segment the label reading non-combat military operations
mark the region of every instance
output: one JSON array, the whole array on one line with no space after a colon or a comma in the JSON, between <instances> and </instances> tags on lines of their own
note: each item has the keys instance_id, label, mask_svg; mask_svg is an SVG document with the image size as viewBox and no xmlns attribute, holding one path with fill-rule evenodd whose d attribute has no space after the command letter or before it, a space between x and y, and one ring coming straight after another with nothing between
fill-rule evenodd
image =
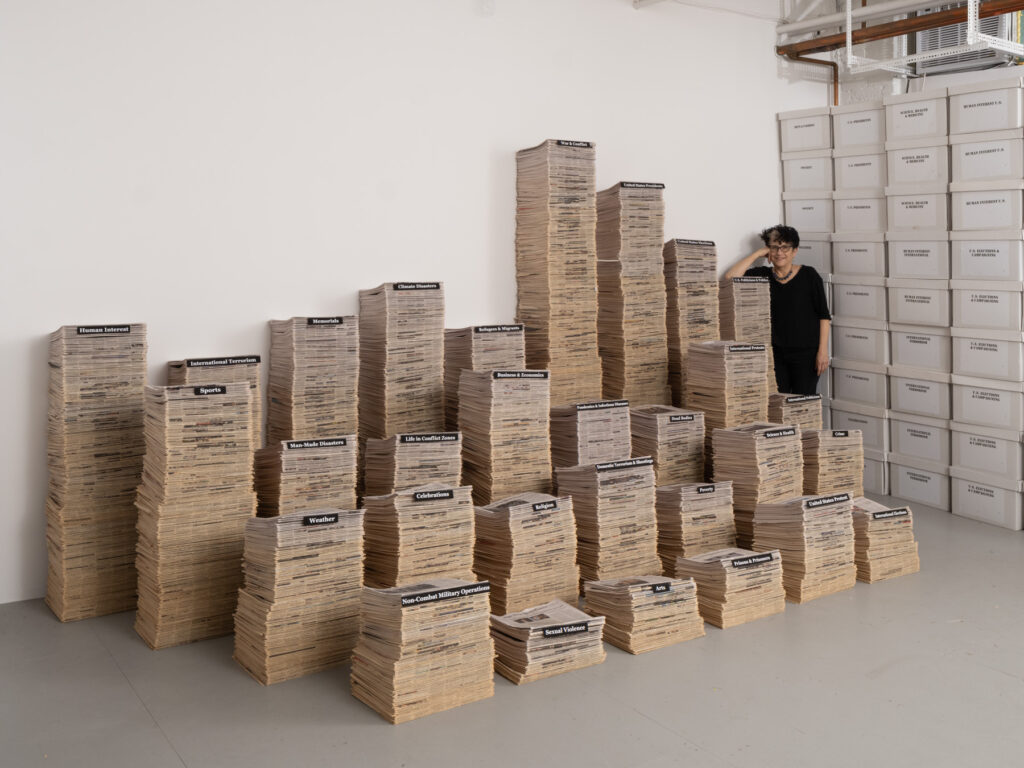
<instances>
[{"instance_id":1,"label":"label reading non-combat military operations","mask_svg":"<svg viewBox=\"0 0 1024 768\"><path fill-rule=\"evenodd\" d=\"M347 438L331 438L329 439L315 439L288 441L284 442L286 450L321 448L343 447L347 445Z\"/></svg>"},{"instance_id":2,"label":"label reading non-combat military operations","mask_svg":"<svg viewBox=\"0 0 1024 768\"><path fill-rule=\"evenodd\" d=\"M408 594L401 597L401 607L407 607L436 602L490 592L490 585L488 581L483 581L455 588L439 589Z\"/></svg>"}]
</instances>

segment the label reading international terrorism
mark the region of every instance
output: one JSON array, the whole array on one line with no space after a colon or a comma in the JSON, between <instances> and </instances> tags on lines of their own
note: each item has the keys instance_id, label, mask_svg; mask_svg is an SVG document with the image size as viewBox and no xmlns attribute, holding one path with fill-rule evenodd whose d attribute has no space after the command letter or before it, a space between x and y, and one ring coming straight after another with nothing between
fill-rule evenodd
<instances>
[{"instance_id":1,"label":"label reading international terrorism","mask_svg":"<svg viewBox=\"0 0 1024 768\"><path fill-rule=\"evenodd\" d=\"M285 446L286 450L321 448L342 447L347 445L347 438L332 438L330 439L312 439L306 440L286 441Z\"/></svg>"},{"instance_id":2,"label":"label reading international terrorism","mask_svg":"<svg viewBox=\"0 0 1024 768\"><path fill-rule=\"evenodd\" d=\"M104 326L77 326L76 331L78 335L118 334L131 334L131 325L106 325Z\"/></svg>"},{"instance_id":3,"label":"label reading international terrorism","mask_svg":"<svg viewBox=\"0 0 1024 768\"><path fill-rule=\"evenodd\" d=\"M543 637L555 637L581 633L586 633L589 629L589 621L574 623L551 627L546 627L542 629Z\"/></svg>"},{"instance_id":4,"label":"label reading international terrorism","mask_svg":"<svg viewBox=\"0 0 1024 768\"><path fill-rule=\"evenodd\" d=\"M186 367L190 368L199 367L214 367L257 364L261 362L260 356L255 355L240 357L187 359L185 362Z\"/></svg>"},{"instance_id":5,"label":"label reading international terrorism","mask_svg":"<svg viewBox=\"0 0 1024 768\"><path fill-rule=\"evenodd\" d=\"M339 519L339 513L330 513L332 514L327 514L304 516L302 519L302 525L305 527L327 525L337 523Z\"/></svg>"},{"instance_id":6,"label":"label reading international terrorism","mask_svg":"<svg viewBox=\"0 0 1024 768\"><path fill-rule=\"evenodd\" d=\"M407 607L436 602L490 592L490 582L484 581L465 585L461 587L446 589L438 589L404 595L400 598L402 607Z\"/></svg>"},{"instance_id":7,"label":"label reading international terrorism","mask_svg":"<svg viewBox=\"0 0 1024 768\"><path fill-rule=\"evenodd\" d=\"M805 505L810 509L822 507L850 501L850 495L847 493L840 493L808 500Z\"/></svg>"},{"instance_id":8,"label":"label reading international terrorism","mask_svg":"<svg viewBox=\"0 0 1024 768\"><path fill-rule=\"evenodd\" d=\"M454 490L450 489L446 490L426 491L418 491L413 494L413 500L418 502L442 499L454 499Z\"/></svg>"}]
</instances>

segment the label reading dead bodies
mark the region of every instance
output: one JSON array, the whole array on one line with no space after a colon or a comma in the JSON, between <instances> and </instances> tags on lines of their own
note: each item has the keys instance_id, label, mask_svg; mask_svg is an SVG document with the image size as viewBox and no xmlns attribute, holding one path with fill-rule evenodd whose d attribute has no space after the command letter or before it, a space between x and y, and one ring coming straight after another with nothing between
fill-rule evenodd
<instances>
[{"instance_id":1,"label":"label reading dead bodies","mask_svg":"<svg viewBox=\"0 0 1024 768\"><path fill-rule=\"evenodd\" d=\"M335 316L331 317L307 317L307 325L312 326L333 326L342 325L344 321L344 318L340 316Z\"/></svg>"},{"instance_id":2,"label":"label reading dead bodies","mask_svg":"<svg viewBox=\"0 0 1024 768\"><path fill-rule=\"evenodd\" d=\"M847 493L839 493L807 500L806 505L808 509L813 509L850 501L850 495Z\"/></svg>"},{"instance_id":3,"label":"label reading dead bodies","mask_svg":"<svg viewBox=\"0 0 1024 768\"><path fill-rule=\"evenodd\" d=\"M731 559L731 565L736 568L744 568L773 561L773 553L768 552L746 557Z\"/></svg>"},{"instance_id":4,"label":"label reading dead bodies","mask_svg":"<svg viewBox=\"0 0 1024 768\"><path fill-rule=\"evenodd\" d=\"M672 415L668 418L670 423L692 422L696 419L694 414L681 414L679 415Z\"/></svg>"},{"instance_id":5,"label":"label reading dead bodies","mask_svg":"<svg viewBox=\"0 0 1024 768\"><path fill-rule=\"evenodd\" d=\"M454 489L445 489L447 490L423 491L414 492L413 496L413 500L419 502L454 498Z\"/></svg>"},{"instance_id":6,"label":"label reading dead bodies","mask_svg":"<svg viewBox=\"0 0 1024 768\"><path fill-rule=\"evenodd\" d=\"M628 182L624 181L620 183L621 188L630 189L664 189L665 187L664 183L641 182Z\"/></svg>"},{"instance_id":7,"label":"label reading dead bodies","mask_svg":"<svg viewBox=\"0 0 1024 768\"><path fill-rule=\"evenodd\" d=\"M539 502L532 505L532 510L536 512L546 511L556 509L558 505L557 501L549 501Z\"/></svg>"},{"instance_id":8,"label":"label reading dead bodies","mask_svg":"<svg viewBox=\"0 0 1024 768\"><path fill-rule=\"evenodd\" d=\"M327 514L304 516L302 519L302 524L304 527L328 525L337 523L339 519L339 513L330 513L332 514Z\"/></svg>"},{"instance_id":9,"label":"label reading dead bodies","mask_svg":"<svg viewBox=\"0 0 1024 768\"><path fill-rule=\"evenodd\" d=\"M185 362L186 367L191 368L218 367L224 366L257 364L261 362L260 356L255 355L240 357L214 358L187 359Z\"/></svg>"},{"instance_id":10,"label":"label reading dead bodies","mask_svg":"<svg viewBox=\"0 0 1024 768\"><path fill-rule=\"evenodd\" d=\"M399 442L405 444L434 443L458 442L460 432L445 432L442 433L403 434L399 436Z\"/></svg>"},{"instance_id":11,"label":"label reading dead bodies","mask_svg":"<svg viewBox=\"0 0 1024 768\"><path fill-rule=\"evenodd\" d=\"M582 633L586 633L589 629L589 622L584 621L570 624L566 624L552 627L547 627L542 629L543 637L556 637Z\"/></svg>"},{"instance_id":12,"label":"label reading dead bodies","mask_svg":"<svg viewBox=\"0 0 1024 768\"><path fill-rule=\"evenodd\" d=\"M906 508L899 508L897 509L886 510L872 513L872 519L878 520L895 518L900 517L905 517L909 515L909 510Z\"/></svg>"},{"instance_id":13,"label":"label reading dead bodies","mask_svg":"<svg viewBox=\"0 0 1024 768\"><path fill-rule=\"evenodd\" d=\"M524 326L521 324L514 324L512 325L496 325L474 326L472 331L475 333L481 334L507 332L520 332L524 330Z\"/></svg>"},{"instance_id":14,"label":"label reading dead bodies","mask_svg":"<svg viewBox=\"0 0 1024 768\"><path fill-rule=\"evenodd\" d=\"M347 438L330 438L328 439L314 439L304 440L286 441L285 446L286 450L342 447L347 446Z\"/></svg>"},{"instance_id":15,"label":"label reading dead bodies","mask_svg":"<svg viewBox=\"0 0 1024 768\"><path fill-rule=\"evenodd\" d=\"M773 439L788 436L794 436L796 432L795 428L786 428L784 429L770 430L763 433L763 436L767 439Z\"/></svg>"},{"instance_id":16,"label":"label reading dead bodies","mask_svg":"<svg viewBox=\"0 0 1024 768\"><path fill-rule=\"evenodd\" d=\"M392 284L393 290L398 291L423 290L439 290L441 286L439 282L396 282Z\"/></svg>"},{"instance_id":17,"label":"label reading dead bodies","mask_svg":"<svg viewBox=\"0 0 1024 768\"><path fill-rule=\"evenodd\" d=\"M819 393L814 395L807 395L789 396L785 398L785 403L789 404L796 403L814 401L819 401L823 398Z\"/></svg>"},{"instance_id":18,"label":"label reading dead bodies","mask_svg":"<svg viewBox=\"0 0 1024 768\"><path fill-rule=\"evenodd\" d=\"M401 607L406 607L436 602L490 592L490 582L484 581L455 588L435 589L401 596Z\"/></svg>"},{"instance_id":19,"label":"label reading dead bodies","mask_svg":"<svg viewBox=\"0 0 1024 768\"><path fill-rule=\"evenodd\" d=\"M653 457L641 457L613 462L599 463L595 465L597 472L648 466L653 466Z\"/></svg>"},{"instance_id":20,"label":"label reading dead bodies","mask_svg":"<svg viewBox=\"0 0 1024 768\"><path fill-rule=\"evenodd\" d=\"M521 370L523 371L493 371L492 378L496 380L517 379L549 379L549 371Z\"/></svg>"},{"instance_id":21,"label":"label reading dead bodies","mask_svg":"<svg viewBox=\"0 0 1024 768\"><path fill-rule=\"evenodd\" d=\"M580 412L584 411L601 410L620 407L628 407L629 404L627 400L617 400L615 401L602 401L586 403L580 403L576 405L576 410Z\"/></svg>"},{"instance_id":22,"label":"label reading dead bodies","mask_svg":"<svg viewBox=\"0 0 1024 768\"><path fill-rule=\"evenodd\" d=\"M101 325L99 326L78 326L76 329L78 335L118 334L131 334L131 325Z\"/></svg>"},{"instance_id":23,"label":"label reading dead bodies","mask_svg":"<svg viewBox=\"0 0 1024 768\"><path fill-rule=\"evenodd\" d=\"M197 386L193 388L194 395L219 395L227 393L227 387L219 385L208 385L204 386Z\"/></svg>"}]
</instances>

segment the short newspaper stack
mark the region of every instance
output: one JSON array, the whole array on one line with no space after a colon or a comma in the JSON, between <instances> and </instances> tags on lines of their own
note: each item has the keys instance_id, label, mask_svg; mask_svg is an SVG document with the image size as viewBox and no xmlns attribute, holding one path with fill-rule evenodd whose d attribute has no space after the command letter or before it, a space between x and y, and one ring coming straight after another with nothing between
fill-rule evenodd
<instances>
[{"instance_id":1,"label":"short newspaper stack","mask_svg":"<svg viewBox=\"0 0 1024 768\"><path fill-rule=\"evenodd\" d=\"M653 459L648 456L611 462L556 469L559 492L572 497L577 537L577 561L579 565L581 582L660 572L661 566L657 551L657 539Z\"/></svg>"},{"instance_id":2,"label":"short newspaper stack","mask_svg":"<svg viewBox=\"0 0 1024 768\"><path fill-rule=\"evenodd\" d=\"M622 182L597 194L597 232L599 307L598 327L600 350L603 366L604 397L628 399L640 403L671 403L668 379L668 344L666 320L666 291L662 250L664 223L663 183Z\"/></svg>"},{"instance_id":3,"label":"short newspaper stack","mask_svg":"<svg viewBox=\"0 0 1024 768\"><path fill-rule=\"evenodd\" d=\"M853 497L863 496L864 456L862 430L821 430L802 431L804 471L803 476L803 493L819 495L846 491Z\"/></svg>"},{"instance_id":4,"label":"short newspaper stack","mask_svg":"<svg viewBox=\"0 0 1024 768\"><path fill-rule=\"evenodd\" d=\"M822 429L822 398L821 394L807 395L795 395L786 393L770 392L768 406L768 422L784 424L793 424L799 427L802 431Z\"/></svg>"},{"instance_id":5,"label":"short newspaper stack","mask_svg":"<svg viewBox=\"0 0 1024 768\"><path fill-rule=\"evenodd\" d=\"M597 284L595 148L591 142L572 140L548 140L535 147L517 152L516 205L516 231L517 321L525 324L527 367L552 371L551 402L554 406L602 397L601 362L598 352L598 307Z\"/></svg>"},{"instance_id":6,"label":"short newspaper stack","mask_svg":"<svg viewBox=\"0 0 1024 768\"><path fill-rule=\"evenodd\" d=\"M182 385L243 383L249 385L252 396L253 441L256 450L264 446L263 399L261 388L261 358L258 354L245 356L210 358L194 358L168 362L167 385Z\"/></svg>"},{"instance_id":7,"label":"short newspaper stack","mask_svg":"<svg viewBox=\"0 0 1024 768\"><path fill-rule=\"evenodd\" d=\"M704 478L705 425L704 414L698 411L690 411L663 405L647 405L630 409L630 420L632 432L632 455L650 455L654 460L656 485L664 485L686 482L696 482Z\"/></svg>"},{"instance_id":8,"label":"short newspaper stack","mask_svg":"<svg viewBox=\"0 0 1024 768\"><path fill-rule=\"evenodd\" d=\"M606 622L603 616L592 616L560 600L555 601L503 616L492 615L490 621L496 656L494 665L497 672L517 685L602 663L606 657L602 641L602 632Z\"/></svg>"},{"instance_id":9,"label":"short newspaper stack","mask_svg":"<svg viewBox=\"0 0 1024 768\"><path fill-rule=\"evenodd\" d=\"M477 326L445 330L444 341L444 368L445 430L458 430L458 400L461 370L487 370L502 369L517 370L526 368L524 325L520 324Z\"/></svg>"},{"instance_id":10,"label":"short newspaper stack","mask_svg":"<svg viewBox=\"0 0 1024 768\"><path fill-rule=\"evenodd\" d=\"M736 534L733 509L732 481L716 483L677 484L657 487L656 499L658 542L658 550L665 574L674 574L677 558L690 557L708 552L735 546Z\"/></svg>"},{"instance_id":11,"label":"short newspaper stack","mask_svg":"<svg viewBox=\"0 0 1024 768\"><path fill-rule=\"evenodd\" d=\"M356 435L281 441L255 452L255 474L258 503L258 514L262 517L270 517L297 511L327 507L352 510L356 505L355 489L356 481Z\"/></svg>"},{"instance_id":12,"label":"short newspaper stack","mask_svg":"<svg viewBox=\"0 0 1024 768\"><path fill-rule=\"evenodd\" d=\"M625 400L606 400L558 406L551 409L550 429L552 462L555 467L567 467L606 461L630 455L631 448L629 403Z\"/></svg>"},{"instance_id":13,"label":"short newspaper stack","mask_svg":"<svg viewBox=\"0 0 1024 768\"><path fill-rule=\"evenodd\" d=\"M359 374L359 426L361 439L384 438L401 433L440 431L444 429L444 291L440 282L393 282L359 292L360 369Z\"/></svg>"},{"instance_id":14,"label":"short newspaper stack","mask_svg":"<svg viewBox=\"0 0 1024 768\"><path fill-rule=\"evenodd\" d=\"M549 424L550 412L549 385L549 371L517 370L472 371L463 370L460 381L460 429L463 435L464 482L472 486L474 503L483 506L516 493L529 491L545 493L551 491L551 458Z\"/></svg>"},{"instance_id":15,"label":"short newspaper stack","mask_svg":"<svg viewBox=\"0 0 1024 768\"><path fill-rule=\"evenodd\" d=\"M803 492L802 452L800 430L794 426L758 422L751 424L715 431L713 439L714 477L716 482L731 480L733 484L733 501L738 546L750 549L753 542L755 508L761 504L800 496Z\"/></svg>"},{"instance_id":16,"label":"short newspaper stack","mask_svg":"<svg viewBox=\"0 0 1024 768\"><path fill-rule=\"evenodd\" d=\"M719 310L719 286L717 276L717 254L714 242L698 240L674 239L666 242L663 249L664 271L667 294L667 331L669 366L669 379L674 405L685 406L687 361L691 344L720 339Z\"/></svg>"},{"instance_id":17,"label":"short newspaper stack","mask_svg":"<svg viewBox=\"0 0 1024 768\"><path fill-rule=\"evenodd\" d=\"M323 670L349 660L359 630L362 577L362 532L363 512L326 508L292 512L273 518L257 518L247 521L243 565L244 579L235 616L234 659L261 684L268 685Z\"/></svg>"},{"instance_id":18,"label":"short newspaper stack","mask_svg":"<svg viewBox=\"0 0 1024 768\"><path fill-rule=\"evenodd\" d=\"M404 433L387 438L367 440L364 463L364 494L368 496L386 494L431 482L436 482L456 486L461 485L462 459L462 435L457 432L418 433Z\"/></svg>"},{"instance_id":19,"label":"short newspaper stack","mask_svg":"<svg viewBox=\"0 0 1024 768\"><path fill-rule=\"evenodd\" d=\"M49 336L49 397L47 441L48 489L46 504L46 544L49 562L45 602L62 622L131 610L136 604L135 542L135 493L142 474L144 451L143 422L147 343L145 324L64 326Z\"/></svg>"},{"instance_id":20,"label":"short newspaper stack","mask_svg":"<svg viewBox=\"0 0 1024 768\"><path fill-rule=\"evenodd\" d=\"M720 284L720 331L723 338L754 344L762 344L766 346L767 356L766 380L769 391L776 391L772 350L770 282L768 277L743 276L729 279L723 279Z\"/></svg>"},{"instance_id":21,"label":"short newspaper stack","mask_svg":"<svg viewBox=\"0 0 1024 768\"><path fill-rule=\"evenodd\" d=\"M754 518L754 548L759 551L776 550L782 553L783 579L787 598L797 604L853 587L856 581L854 538L851 497L847 492L822 496L801 496L780 501L758 504Z\"/></svg>"},{"instance_id":22,"label":"short newspaper stack","mask_svg":"<svg viewBox=\"0 0 1024 768\"><path fill-rule=\"evenodd\" d=\"M434 483L382 496L365 497L364 542L365 583L370 587L384 588L402 585L433 577L468 578L472 576L474 538L474 512L470 487L454 487Z\"/></svg>"},{"instance_id":23,"label":"short newspaper stack","mask_svg":"<svg viewBox=\"0 0 1024 768\"><path fill-rule=\"evenodd\" d=\"M137 566L139 579L139 598L135 629L151 648L162 648L228 634L233 631L233 616L242 579L242 561L245 525L256 513L256 497L253 491L253 451L251 427L251 391L246 384L146 387L145 437L146 452L143 476L136 502L138 514Z\"/></svg>"},{"instance_id":24,"label":"short newspaper stack","mask_svg":"<svg viewBox=\"0 0 1024 768\"><path fill-rule=\"evenodd\" d=\"M268 397L267 444L306 437L326 437L358 433L357 401L359 369L359 328L356 316L332 316L328 317L296 317L286 320L270 320L271 337Z\"/></svg>"},{"instance_id":25,"label":"short newspaper stack","mask_svg":"<svg viewBox=\"0 0 1024 768\"><path fill-rule=\"evenodd\" d=\"M594 615L603 615L605 619L604 640L632 654L642 653L700 637L705 635L704 623L698 608L696 585L693 579L672 579L657 575L587 582L585 586L586 611Z\"/></svg>"},{"instance_id":26,"label":"short newspaper stack","mask_svg":"<svg viewBox=\"0 0 1024 768\"><path fill-rule=\"evenodd\" d=\"M699 608L702 617L707 622L724 629L785 611L786 594L783 585L782 561L779 551L759 552L738 548L727 548L689 558L679 558L676 567L676 578L693 578L697 585Z\"/></svg>"},{"instance_id":27,"label":"short newspaper stack","mask_svg":"<svg viewBox=\"0 0 1024 768\"><path fill-rule=\"evenodd\" d=\"M914 538L912 513L909 507L892 508L863 497L853 499L853 523L855 535L855 554L858 580L871 583L918 572L920 568L917 543Z\"/></svg>"},{"instance_id":28,"label":"short newspaper stack","mask_svg":"<svg viewBox=\"0 0 1024 768\"><path fill-rule=\"evenodd\" d=\"M576 537L571 498L567 496L559 498L546 494L525 493L476 509L475 522L476 539L473 569L479 578L487 579L491 585L491 613L501 615L520 610L550 599L561 599L575 603L579 592L578 569L576 565Z\"/></svg>"},{"instance_id":29,"label":"short newspaper stack","mask_svg":"<svg viewBox=\"0 0 1024 768\"><path fill-rule=\"evenodd\" d=\"M436 577L427 582L386 589L363 588L361 604L361 631L352 657L351 678L352 694L394 725L490 697L494 690L494 643L490 637L488 583Z\"/></svg>"}]
</instances>

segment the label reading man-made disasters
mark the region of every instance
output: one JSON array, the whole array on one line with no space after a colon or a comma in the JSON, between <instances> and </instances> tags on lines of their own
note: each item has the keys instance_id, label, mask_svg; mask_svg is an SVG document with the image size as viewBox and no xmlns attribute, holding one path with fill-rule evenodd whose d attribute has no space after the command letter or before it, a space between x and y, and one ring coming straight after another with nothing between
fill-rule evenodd
<instances>
[{"instance_id":1,"label":"label reading man-made disasters","mask_svg":"<svg viewBox=\"0 0 1024 768\"><path fill-rule=\"evenodd\" d=\"M461 587L445 589L438 589L404 595L400 598L402 607L406 607L436 602L490 592L490 583L486 581L466 585Z\"/></svg>"},{"instance_id":2,"label":"label reading man-made disasters","mask_svg":"<svg viewBox=\"0 0 1024 768\"><path fill-rule=\"evenodd\" d=\"M454 490L448 488L447 490L423 491L414 492L413 497L414 502L444 499L454 499Z\"/></svg>"},{"instance_id":3,"label":"label reading man-made disasters","mask_svg":"<svg viewBox=\"0 0 1024 768\"><path fill-rule=\"evenodd\" d=\"M331 317L307 317L307 325L312 326L333 326L342 325L344 321L344 318L340 316L335 316Z\"/></svg>"},{"instance_id":4,"label":"label reading man-made disasters","mask_svg":"<svg viewBox=\"0 0 1024 768\"><path fill-rule=\"evenodd\" d=\"M247 365L261 363L261 358L257 355L252 356L221 358L212 358L188 359L185 361L186 367L192 368L207 367L216 367L238 365Z\"/></svg>"},{"instance_id":5,"label":"label reading man-made disasters","mask_svg":"<svg viewBox=\"0 0 1024 768\"><path fill-rule=\"evenodd\" d=\"M215 395L226 394L227 390L226 386L216 385L207 385L205 386L195 386L193 389L195 395Z\"/></svg>"},{"instance_id":6,"label":"label reading man-made disasters","mask_svg":"<svg viewBox=\"0 0 1024 768\"><path fill-rule=\"evenodd\" d=\"M847 493L839 493L808 500L805 505L810 509L822 507L850 501L850 495Z\"/></svg>"},{"instance_id":7,"label":"label reading man-made disasters","mask_svg":"<svg viewBox=\"0 0 1024 768\"><path fill-rule=\"evenodd\" d=\"M716 492L716 486L713 484L698 486L696 490L698 494L705 494L712 493Z\"/></svg>"},{"instance_id":8,"label":"label reading man-made disasters","mask_svg":"<svg viewBox=\"0 0 1024 768\"><path fill-rule=\"evenodd\" d=\"M579 412L583 411L600 410L619 407L628 407L629 404L627 400L618 400L614 401L607 401L584 403L577 404L575 409Z\"/></svg>"},{"instance_id":9,"label":"label reading man-made disasters","mask_svg":"<svg viewBox=\"0 0 1024 768\"><path fill-rule=\"evenodd\" d=\"M545 511L549 510L556 509L558 505L556 500L549 501L539 502L532 505L532 510L536 512Z\"/></svg>"},{"instance_id":10,"label":"label reading man-made disasters","mask_svg":"<svg viewBox=\"0 0 1024 768\"><path fill-rule=\"evenodd\" d=\"M549 371L521 370L523 371L494 371L492 375L493 379L549 379Z\"/></svg>"},{"instance_id":11,"label":"label reading man-made disasters","mask_svg":"<svg viewBox=\"0 0 1024 768\"><path fill-rule=\"evenodd\" d=\"M584 621L576 623L544 628L542 629L543 637L555 637L581 633L586 633L589 629L589 622Z\"/></svg>"},{"instance_id":12,"label":"label reading man-made disasters","mask_svg":"<svg viewBox=\"0 0 1024 768\"><path fill-rule=\"evenodd\" d=\"M671 591L671 582L665 582L661 583L650 584L649 587L653 593L657 594L660 593L666 593Z\"/></svg>"},{"instance_id":13,"label":"label reading man-made disasters","mask_svg":"<svg viewBox=\"0 0 1024 768\"><path fill-rule=\"evenodd\" d=\"M899 509L894 509L877 512L872 513L872 519L877 519L875 520L894 518L908 516L909 512L908 508L897 508Z\"/></svg>"},{"instance_id":14,"label":"label reading man-made disasters","mask_svg":"<svg viewBox=\"0 0 1024 768\"><path fill-rule=\"evenodd\" d=\"M560 146L582 148L592 148L593 144L589 141L571 140L556 140L556 144Z\"/></svg>"},{"instance_id":15,"label":"label reading man-made disasters","mask_svg":"<svg viewBox=\"0 0 1024 768\"><path fill-rule=\"evenodd\" d=\"M785 398L785 403L789 404L812 401L819 401L823 398L819 393L814 395L805 395L789 396Z\"/></svg>"},{"instance_id":16,"label":"label reading man-made disasters","mask_svg":"<svg viewBox=\"0 0 1024 768\"><path fill-rule=\"evenodd\" d=\"M595 465L598 472L611 470L632 468L636 467L653 466L653 457L642 457L637 458L612 462L600 463Z\"/></svg>"},{"instance_id":17,"label":"label reading man-made disasters","mask_svg":"<svg viewBox=\"0 0 1024 768\"><path fill-rule=\"evenodd\" d=\"M302 525L305 527L327 525L337 523L339 519L339 513L330 513L332 514L327 514L304 516L302 519Z\"/></svg>"},{"instance_id":18,"label":"label reading man-made disasters","mask_svg":"<svg viewBox=\"0 0 1024 768\"><path fill-rule=\"evenodd\" d=\"M396 282L392 284L394 291L423 290L440 290L440 282Z\"/></svg>"},{"instance_id":19,"label":"label reading man-made disasters","mask_svg":"<svg viewBox=\"0 0 1024 768\"><path fill-rule=\"evenodd\" d=\"M773 561L773 553L768 552L750 556L731 560L731 566L738 568L744 568Z\"/></svg>"},{"instance_id":20,"label":"label reading man-made disasters","mask_svg":"<svg viewBox=\"0 0 1024 768\"><path fill-rule=\"evenodd\" d=\"M78 335L116 334L130 334L131 330L131 325L107 325L103 326L78 326L76 329Z\"/></svg>"},{"instance_id":21,"label":"label reading man-made disasters","mask_svg":"<svg viewBox=\"0 0 1024 768\"><path fill-rule=\"evenodd\" d=\"M510 325L495 325L475 326L473 329L474 333L486 334L487 333L512 332L519 332L524 330L524 325L520 324L514 324Z\"/></svg>"},{"instance_id":22,"label":"label reading man-made disasters","mask_svg":"<svg viewBox=\"0 0 1024 768\"><path fill-rule=\"evenodd\" d=\"M694 414L681 414L679 415L672 415L668 418L670 423L692 422L696 419Z\"/></svg>"},{"instance_id":23,"label":"label reading man-made disasters","mask_svg":"<svg viewBox=\"0 0 1024 768\"><path fill-rule=\"evenodd\" d=\"M620 183L620 187L628 189L664 189L665 187L664 183L641 182L628 182L624 181Z\"/></svg>"},{"instance_id":24,"label":"label reading man-made disasters","mask_svg":"<svg viewBox=\"0 0 1024 768\"><path fill-rule=\"evenodd\" d=\"M406 444L431 443L448 442L456 442L459 438L459 432L447 432L443 433L404 434L399 436L399 442Z\"/></svg>"},{"instance_id":25,"label":"label reading man-made disasters","mask_svg":"<svg viewBox=\"0 0 1024 768\"><path fill-rule=\"evenodd\" d=\"M766 350L765 344L737 344L728 346L728 352L762 352Z\"/></svg>"},{"instance_id":26,"label":"label reading man-made disasters","mask_svg":"<svg viewBox=\"0 0 1024 768\"><path fill-rule=\"evenodd\" d=\"M343 447L347 445L347 438L332 438L330 439L315 439L288 441L285 444L286 450L321 448Z\"/></svg>"},{"instance_id":27,"label":"label reading man-made disasters","mask_svg":"<svg viewBox=\"0 0 1024 768\"><path fill-rule=\"evenodd\" d=\"M763 433L766 439L771 439L788 436L792 436L796 434L795 428L785 428L787 429L770 430Z\"/></svg>"}]
</instances>

